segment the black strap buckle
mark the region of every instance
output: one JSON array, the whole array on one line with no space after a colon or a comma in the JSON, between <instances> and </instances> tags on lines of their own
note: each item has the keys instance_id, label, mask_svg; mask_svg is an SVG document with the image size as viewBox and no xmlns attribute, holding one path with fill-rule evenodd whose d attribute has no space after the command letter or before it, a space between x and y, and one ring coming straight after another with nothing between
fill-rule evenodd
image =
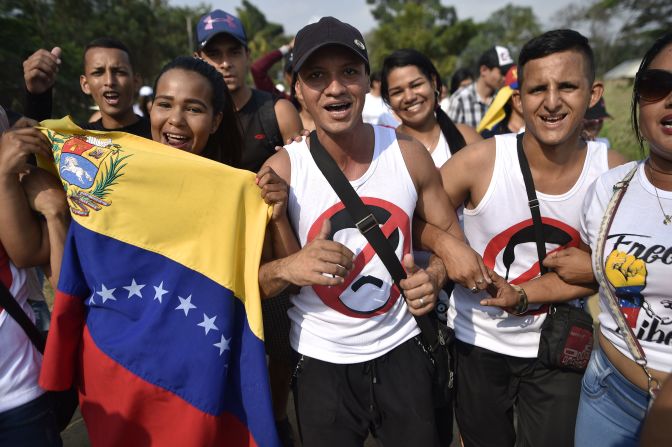
<instances>
[{"instance_id":1,"label":"black strap buckle","mask_svg":"<svg viewBox=\"0 0 672 447\"><path fill-rule=\"evenodd\" d=\"M537 198L535 198L533 199L528 201L528 204L529 208L539 207L539 202Z\"/></svg>"},{"instance_id":2,"label":"black strap buckle","mask_svg":"<svg viewBox=\"0 0 672 447\"><path fill-rule=\"evenodd\" d=\"M379 224L373 214L369 214L361 220L355 224L356 226L363 235L370 231L374 228L378 226Z\"/></svg>"}]
</instances>

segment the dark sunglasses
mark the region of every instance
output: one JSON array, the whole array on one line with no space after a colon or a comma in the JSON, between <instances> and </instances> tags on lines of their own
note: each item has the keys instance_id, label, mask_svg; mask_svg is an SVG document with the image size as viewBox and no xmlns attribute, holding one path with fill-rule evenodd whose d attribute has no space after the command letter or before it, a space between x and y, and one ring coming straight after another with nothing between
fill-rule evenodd
<instances>
[{"instance_id":1,"label":"dark sunglasses","mask_svg":"<svg viewBox=\"0 0 672 447\"><path fill-rule=\"evenodd\" d=\"M635 90L639 98L646 101L653 102L658 101L668 96L672 90L672 72L658 69L648 69L637 74L635 85Z\"/></svg>"}]
</instances>

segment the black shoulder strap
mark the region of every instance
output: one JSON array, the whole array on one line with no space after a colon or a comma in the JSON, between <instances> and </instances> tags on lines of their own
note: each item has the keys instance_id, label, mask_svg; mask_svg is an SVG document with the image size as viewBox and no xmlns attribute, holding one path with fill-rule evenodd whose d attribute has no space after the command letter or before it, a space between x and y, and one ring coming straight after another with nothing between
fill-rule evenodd
<instances>
[{"instance_id":1,"label":"black shoulder strap","mask_svg":"<svg viewBox=\"0 0 672 447\"><path fill-rule=\"evenodd\" d=\"M258 114L262 128L268 140L273 146L283 146L284 144L279 128L274 106L277 99L273 97L270 93L258 91L253 89L253 98L258 102Z\"/></svg>"},{"instance_id":2,"label":"black shoulder strap","mask_svg":"<svg viewBox=\"0 0 672 447\"><path fill-rule=\"evenodd\" d=\"M523 145L523 133L517 135L517 149L519 162L524 181L528 199L528 205L531 211L533 222L541 275L547 273L548 269L543 264L546 254L545 241L542 222L539 207L539 202L537 197L533 180L528 161L524 152Z\"/></svg>"},{"instance_id":3,"label":"black shoulder strap","mask_svg":"<svg viewBox=\"0 0 672 447\"><path fill-rule=\"evenodd\" d=\"M403 295L403 291L399 282L407 277L406 273L391 245L383 233L375 217L357 194L339 167L319 141L316 132L312 131L310 135L310 152L316 164L345 207L348 213L358 229L371 245L390 274L396 286ZM414 316L416 321L422 332L424 341L430 346L437 346L437 334L428 314L420 317Z\"/></svg>"},{"instance_id":4,"label":"black shoulder strap","mask_svg":"<svg viewBox=\"0 0 672 447\"><path fill-rule=\"evenodd\" d=\"M40 353L44 353L45 341L38 329L11 294L5 285L0 281L0 305L21 327Z\"/></svg>"}]
</instances>

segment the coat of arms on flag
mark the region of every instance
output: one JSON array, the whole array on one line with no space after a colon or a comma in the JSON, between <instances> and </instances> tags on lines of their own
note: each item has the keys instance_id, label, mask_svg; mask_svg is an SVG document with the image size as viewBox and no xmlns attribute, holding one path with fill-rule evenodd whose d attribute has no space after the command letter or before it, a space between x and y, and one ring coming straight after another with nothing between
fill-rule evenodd
<instances>
[{"instance_id":1,"label":"coat of arms on flag","mask_svg":"<svg viewBox=\"0 0 672 447\"><path fill-rule=\"evenodd\" d=\"M123 170L126 165L125 160L131 155L122 155L123 150L119 144L113 143L111 139L92 136L61 134L48 130L47 135L53 143L52 150L54 154L54 159L66 190L71 212L79 216L88 216L91 210L98 211L103 207L112 204L106 198L113 186L123 174Z\"/></svg>"}]
</instances>

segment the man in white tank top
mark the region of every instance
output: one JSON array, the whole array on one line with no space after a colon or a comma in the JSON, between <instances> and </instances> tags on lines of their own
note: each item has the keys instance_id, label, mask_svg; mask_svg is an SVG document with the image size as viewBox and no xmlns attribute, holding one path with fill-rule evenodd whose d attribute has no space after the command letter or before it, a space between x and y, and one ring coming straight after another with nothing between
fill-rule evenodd
<instances>
[{"instance_id":1,"label":"man in white tank top","mask_svg":"<svg viewBox=\"0 0 672 447\"><path fill-rule=\"evenodd\" d=\"M290 283L304 286L293 298L291 344L300 356L296 371L296 402L303 446L361 446L371 431L385 446L439 446L431 392L432 364L417 341L420 331L412 315L423 315L433 310L437 291L447 275L438 257L424 270L415 267L411 253L411 223L415 213L450 234L454 249L460 250L461 271L450 276L464 276L464 283L482 279L487 272L478 264L478 257L461 241L462 235L428 152L417 141L399 135L392 129L363 123L362 115L369 74L368 54L361 33L351 26L329 16L307 26L296 35L294 50L294 86L297 95L315 120L317 137L379 222L409 277L401 283L402 295L364 237L356 229L342 203L315 164L309 152L309 139L287 146L266 163L290 185L288 211L290 220L302 248L289 257L268 263L261 274L275 278L274 289L263 291L269 297Z\"/></svg>"},{"instance_id":2,"label":"man in white tank top","mask_svg":"<svg viewBox=\"0 0 672 447\"><path fill-rule=\"evenodd\" d=\"M572 446L581 374L547 367L537 360L540 330L546 315L544 303L567 301L592 295L595 288L568 285L554 271L541 276L530 210L517 154L516 135L510 134L486 140L465 148L448 161L441 170L444 187L454 205L464 203L464 229L467 240L494 272L492 276L498 290L495 298L469 288L455 286L447 320L457 333L457 380L456 417L465 446L560 446ZM582 121L585 111L602 97L602 84L594 82L593 55L587 40L575 31L560 30L546 33L528 42L521 51L519 61L520 91L526 131L522 139L538 198L548 252L580 246L580 213L585 193L594 179L610 167L622 163L623 159L615 153L608 154L605 146L581 140ZM429 227L421 239L433 238ZM514 404L518 413L517 425L514 429Z\"/></svg>"}]
</instances>

